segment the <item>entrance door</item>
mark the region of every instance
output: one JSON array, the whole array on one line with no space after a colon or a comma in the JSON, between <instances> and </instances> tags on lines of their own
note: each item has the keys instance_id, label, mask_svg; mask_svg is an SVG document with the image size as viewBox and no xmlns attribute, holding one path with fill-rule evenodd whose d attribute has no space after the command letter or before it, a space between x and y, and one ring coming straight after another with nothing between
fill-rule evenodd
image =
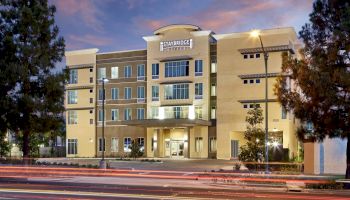
<instances>
[{"instance_id":1,"label":"entrance door","mask_svg":"<svg viewBox=\"0 0 350 200\"><path fill-rule=\"evenodd\" d=\"M231 156L232 158L236 158L238 157L239 141L237 140L231 140Z\"/></svg>"},{"instance_id":2,"label":"entrance door","mask_svg":"<svg viewBox=\"0 0 350 200\"><path fill-rule=\"evenodd\" d=\"M171 157L184 157L184 142L182 141L171 141Z\"/></svg>"}]
</instances>

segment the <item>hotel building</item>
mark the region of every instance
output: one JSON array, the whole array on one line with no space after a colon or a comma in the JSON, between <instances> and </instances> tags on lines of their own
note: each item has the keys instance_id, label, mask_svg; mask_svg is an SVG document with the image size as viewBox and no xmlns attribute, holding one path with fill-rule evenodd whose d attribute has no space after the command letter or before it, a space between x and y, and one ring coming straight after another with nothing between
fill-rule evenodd
<instances>
[{"instance_id":1,"label":"hotel building","mask_svg":"<svg viewBox=\"0 0 350 200\"><path fill-rule=\"evenodd\" d=\"M245 144L244 135L247 111L255 106L260 106L264 112L265 92L265 75L263 54L259 39L251 38L249 32L217 34L193 25L169 25L156 30L153 35L143 37L147 45L147 49L101 53L96 49L88 49L66 52L66 63L69 70L69 81L66 86L67 157L100 157L104 149L106 157L119 157L130 153L129 146L134 139L141 145L146 157L193 158L209 158L226 159L237 158L240 146ZM261 37L269 56L268 65L268 77L269 131L270 139L281 144L281 148L287 149L290 157L297 156L298 144L295 134L296 128L294 117L285 111L277 101L273 91L273 86L281 72L282 52L287 52L292 55L296 55L297 36L293 28L278 28L261 31ZM105 119L104 130L105 139L101 137L103 117ZM101 78L108 79L103 93ZM102 104L103 95L105 95L105 115L103 115Z\"/></svg>"}]
</instances>

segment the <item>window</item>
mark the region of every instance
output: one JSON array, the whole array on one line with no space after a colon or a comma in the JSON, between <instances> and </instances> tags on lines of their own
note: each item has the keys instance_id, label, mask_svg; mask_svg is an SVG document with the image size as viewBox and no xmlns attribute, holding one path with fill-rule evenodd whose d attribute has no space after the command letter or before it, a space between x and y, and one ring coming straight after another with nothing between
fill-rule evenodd
<instances>
[{"instance_id":1,"label":"window","mask_svg":"<svg viewBox=\"0 0 350 200\"><path fill-rule=\"evenodd\" d=\"M90 98L90 103L93 103L93 98Z\"/></svg>"},{"instance_id":2,"label":"window","mask_svg":"<svg viewBox=\"0 0 350 200\"><path fill-rule=\"evenodd\" d=\"M174 117L172 118L179 119L184 119L188 118L188 114L189 110L187 106L186 107L174 106L176 107L172 107L173 113L173 115L171 116L170 117ZM169 112L170 111L166 111L166 118L169 118Z\"/></svg>"},{"instance_id":3,"label":"window","mask_svg":"<svg viewBox=\"0 0 350 200\"><path fill-rule=\"evenodd\" d=\"M100 88L98 93L99 99L97 100L101 100L105 99L105 94L103 93L105 93L103 89Z\"/></svg>"},{"instance_id":4,"label":"window","mask_svg":"<svg viewBox=\"0 0 350 200\"><path fill-rule=\"evenodd\" d=\"M256 54L255 56L256 58L260 58L260 54Z\"/></svg>"},{"instance_id":5,"label":"window","mask_svg":"<svg viewBox=\"0 0 350 200\"><path fill-rule=\"evenodd\" d=\"M137 65L137 78L138 82L140 80L145 80L145 66L144 64L141 64Z\"/></svg>"},{"instance_id":6,"label":"window","mask_svg":"<svg viewBox=\"0 0 350 200\"><path fill-rule=\"evenodd\" d=\"M140 151L144 152L144 138L142 137L138 137L140 138L137 138L138 145L140 146Z\"/></svg>"},{"instance_id":7,"label":"window","mask_svg":"<svg viewBox=\"0 0 350 200\"><path fill-rule=\"evenodd\" d=\"M90 68L90 72L93 72L93 68Z\"/></svg>"},{"instance_id":8,"label":"window","mask_svg":"<svg viewBox=\"0 0 350 200\"><path fill-rule=\"evenodd\" d=\"M93 93L93 89L90 89L90 93Z\"/></svg>"},{"instance_id":9,"label":"window","mask_svg":"<svg viewBox=\"0 0 350 200\"><path fill-rule=\"evenodd\" d=\"M103 152L101 151L105 151L105 137L103 140L100 136L98 139L98 151Z\"/></svg>"},{"instance_id":10,"label":"window","mask_svg":"<svg viewBox=\"0 0 350 200\"><path fill-rule=\"evenodd\" d=\"M195 152L202 152L203 150L203 138L201 137L195 137Z\"/></svg>"},{"instance_id":11,"label":"window","mask_svg":"<svg viewBox=\"0 0 350 200\"><path fill-rule=\"evenodd\" d=\"M254 108L254 104L250 104L249 106L250 108Z\"/></svg>"},{"instance_id":12,"label":"window","mask_svg":"<svg viewBox=\"0 0 350 200\"><path fill-rule=\"evenodd\" d=\"M211 119L216 119L216 107L214 106L212 107L211 108Z\"/></svg>"},{"instance_id":13,"label":"window","mask_svg":"<svg viewBox=\"0 0 350 200\"><path fill-rule=\"evenodd\" d=\"M201 60L195 60L195 76L202 76L203 74L203 61Z\"/></svg>"},{"instance_id":14,"label":"window","mask_svg":"<svg viewBox=\"0 0 350 200\"><path fill-rule=\"evenodd\" d=\"M72 69L70 70L69 71L69 84L77 84L78 82L78 73L77 69Z\"/></svg>"},{"instance_id":15,"label":"window","mask_svg":"<svg viewBox=\"0 0 350 200\"><path fill-rule=\"evenodd\" d=\"M76 154L78 153L77 148L77 139L68 139L68 154Z\"/></svg>"},{"instance_id":16,"label":"window","mask_svg":"<svg viewBox=\"0 0 350 200\"><path fill-rule=\"evenodd\" d=\"M91 113L89 114L93 114L93 110L88 111Z\"/></svg>"},{"instance_id":17,"label":"window","mask_svg":"<svg viewBox=\"0 0 350 200\"><path fill-rule=\"evenodd\" d=\"M111 139L111 152L118 152L119 147L118 146L119 140L117 138L113 137Z\"/></svg>"},{"instance_id":18,"label":"window","mask_svg":"<svg viewBox=\"0 0 350 200\"><path fill-rule=\"evenodd\" d=\"M125 139L124 137L124 152L131 152L131 149L129 148L131 145L131 138L130 137L126 137Z\"/></svg>"},{"instance_id":19,"label":"window","mask_svg":"<svg viewBox=\"0 0 350 200\"><path fill-rule=\"evenodd\" d=\"M131 92L131 87L125 87L124 90L124 96L125 98L123 99L131 99L131 94L132 90Z\"/></svg>"},{"instance_id":20,"label":"window","mask_svg":"<svg viewBox=\"0 0 350 200\"><path fill-rule=\"evenodd\" d=\"M77 124L77 111L75 110L69 110L68 113L68 124Z\"/></svg>"},{"instance_id":21,"label":"window","mask_svg":"<svg viewBox=\"0 0 350 200\"><path fill-rule=\"evenodd\" d=\"M165 65L165 77L177 77L188 76L189 74L189 61L173 61L169 62L166 62Z\"/></svg>"},{"instance_id":22,"label":"window","mask_svg":"<svg viewBox=\"0 0 350 200\"><path fill-rule=\"evenodd\" d=\"M144 113L145 115L144 108L137 108L137 119L139 120L143 120L144 118Z\"/></svg>"},{"instance_id":23,"label":"window","mask_svg":"<svg viewBox=\"0 0 350 200\"><path fill-rule=\"evenodd\" d=\"M112 121L116 121L119 120L119 109L111 109L111 119Z\"/></svg>"},{"instance_id":24,"label":"window","mask_svg":"<svg viewBox=\"0 0 350 200\"><path fill-rule=\"evenodd\" d=\"M159 64L157 63L153 64L152 65L152 79L159 79Z\"/></svg>"},{"instance_id":25,"label":"window","mask_svg":"<svg viewBox=\"0 0 350 200\"><path fill-rule=\"evenodd\" d=\"M250 58L254 58L254 54L250 54L249 56Z\"/></svg>"},{"instance_id":26,"label":"window","mask_svg":"<svg viewBox=\"0 0 350 200\"><path fill-rule=\"evenodd\" d=\"M216 137L209 137L209 152L216 152L217 150L217 142Z\"/></svg>"},{"instance_id":27,"label":"window","mask_svg":"<svg viewBox=\"0 0 350 200\"><path fill-rule=\"evenodd\" d=\"M90 124L93 124L93 119L90 119Z\"/></svg>"},{"instance_id":28,"label":"window","mask_svg":"<svg viewBox=\"0 0 350 200\"><path fill-rule=\"evenodd\" d=\"M158 119L159 117L159 108L157 107L151 107L151 118L154 119Z\"/></svg>"},{"instance_id":29,"label":"window","mask_svg":"<svg viewBox=\"0 0 350 200\"><path fill-rule=\"evenodd\" d=\"M103 80L101 79L106 78L106 68L98 68L98 72L97 77L98 75L98 80Z\"/></svg>"},{"instance_id":30,"label":"window","mask_svg":"<svg viewBox=\"0 0 350 200\"><path fill-rule=\"evenodd\" d=\"M145 87L143 86L138 86L137 89L137 102L145 102Z\"/></svg>"},{"instance_id":31,"label":"window","mask_svg":"<svg viewBox=\"0 0 350 200\"><path fill-rule=\"evenodd\" d=\"M93 77L90 77L90 83L93 83Z\"/></svg>"},{"instance_id":32,"label":"window","mask_svg":"<svg viewBox=\"0 0 350 200\"><path fill-rule=\"evenodd\" d=\"M119 67L111 67L111 77L112 79L116 79L119 78Z\"/></svg>"},{"instance_id":33,"label":"window","mask_svg":"<svg viewBox=\"0 0 350 200\"><path fill-rule=\"evenodd\" d=\"M117 88L111 88L111 99L113 100L117 100L119 97L119 89Z\"/></svg>"},{"instance_id":34,"label":"window","mask_svg":"<svg viewBox=\"0 0 350 200\"><path fill-rule=\"evenodd\" d=\"M213 83L211 85L211 96L216 96L216 85L217 84Z\"/></svg>"},{"instance_id":35,"label":"window","mask_svg":"<svg viewBox=\"0 0 350 200\"><path fill-rule=\"evenodd\" d=\"M152 86L152 101L159 101L159 86Z\"/></svg>"},{"instance_id":36,"label":"window","mask_svg":"<svg viewBox=\"0 0 350 200\"><path fill-rule=\"evenodd\" d=\"M125 108L124 111L124 120L131 120L132 116L131 117L132 112L131 114L131 109L129 108Z\"/></svg>"},{"instance_id":37,"label":"window","mask_svg":"<svg viewBox=\"0 0 350 200\"><path fill-rule=\"evenodd\" d=\"M165 85L164 88L165 99L169 100L174 99L188 99L189 97L189 84L174 84L172 85Z\"/></svg>"},{"instance_id":38,"label":"window","mask_svg":"<svg viewBox=\"0 0 350 200\"><path fill-rule=\"evenodd\" d=\"M313 131L314 127L312 122L310 121L309 120L306 124L306 130L309 131Z\"/></svg>"},{"instance_id":39,"label":"window","mask_svg":"<svg viewBox=\"0 0 350 200\"><path fill-rule=\"evenodd\" d=\"M248 55L246 54L243 55L244 59L248 59Z\"/></svg>"},{"instance_id":40,"label":"window","mask_svg":"<svg viewBox=\"0 0 350 200\"><path fill-rule=\"evenodd\" d=\"M77 104L77 90L68 90L68 104Z\"/></svg>"},{"instance_id":41,"label":"window","mask_svg":"<svg viewBox=\"0 0 350 200\"><path fill-rule=\"evenodd\" d=\"M217 61L215 60L214 59L211 63L211 73L216 73L217 71Z\"/></svg>"},{"instance_id":42,"label":"window","mask_svg":"<svg viewBox=\"0 0 350 200\"><path fill-rule=\"evenodd\" d=\"M203 117L203 110L201 106L196 106L195 109L195 118L198 119L202 119Z\"/></svg>"},{"instance_id":43,"label":"window","mask_svg":"<svg viewBox=\"0 0 350 200\"><path fill-rule=\"evenodd\" d=\"M195 99L202 99L203 97L203 83L195 83Z\"/></svg>"},{"instance_id":44,"label":"window","mask_svg":"<svg viewBox=\"0 0 350 200\"><path fill-rule=\"evenodd\" d=\"M282 105L282 108L281 119L287 119L287 111Z\"/></svg>"},{"instance_id":45,"label":"window","mask_svg":"<svg viewBox=\"0 0 350 200\"><path fill-rule=\"evenodd\" d=\"M132 75L132 67L130 66L125 66L124 69L124 77L126 78L130 78Z\"/></svg>"},{"instance_id":46,"label":"window","mask_svg":"<svg viewBox=\"0 0 350 200\"><path fill-rule=\"evenodd\" d=\"M252 79L248 81L250 82L248 83L253 84L254 82L254 80Z\"/></svg>"},{"instance_id":47,"label":"window","mask_svg":"<svg viewBox=\"0 0 350 200\"><path fill-rule=\"evenodd\" d=\"M231 140L231 157L233 158L237 158L239 153L239 141L237 140Z\"/></svg>"},{"instance_id":48,"label":"window","mask_svg":"<svg viewBox=\"0 0 350 200\"><path fill-rule=\"evenodd\" d=\"M102 109L99 109L98 112L98 121L100 122L104 120L105 118L102 116L105 115L105 111L104 113Z\"/></svg>"},{"instance_id":49,"label":"window","mask_svg":"<svg viewBox=\"0 0 350 200\"><path fill-rule=\"evenodd\" d=\"M256 79L255 81L258 85L260 83L260 79Z\"/></svg>"}]
</instances>

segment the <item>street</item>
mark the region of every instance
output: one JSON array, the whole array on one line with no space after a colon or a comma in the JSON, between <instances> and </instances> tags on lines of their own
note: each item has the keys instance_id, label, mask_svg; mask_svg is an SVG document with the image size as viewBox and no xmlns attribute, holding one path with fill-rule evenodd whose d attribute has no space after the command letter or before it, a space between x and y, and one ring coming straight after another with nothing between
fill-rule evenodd
<instances>
[{"instance_id":1,"label":"street","mask_svg":"<svg viewBox=\"0 0 350 200\"><path fill-rule=\"evenodd\" d=\"M88 169L72 168L16 167L2 166L0 169L0 198L7 199L316 199L350 199L350 192L342 190L304 190L300 192L287 191L285 187L273 185L282 178L278 178L271 182L271 188L268 183L260 186L254 184L250 184L242 178L236 179L232 182L225 183L213 181L213 179L203 178L199 174L178 172L160 171L111 170Z\"/></svg>"}]
</instances>

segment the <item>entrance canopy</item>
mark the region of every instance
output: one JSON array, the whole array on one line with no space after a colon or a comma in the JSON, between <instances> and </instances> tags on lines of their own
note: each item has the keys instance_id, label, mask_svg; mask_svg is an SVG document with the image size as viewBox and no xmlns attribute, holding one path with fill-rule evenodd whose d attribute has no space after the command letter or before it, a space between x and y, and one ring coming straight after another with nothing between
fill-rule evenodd
<instances>
[{"instance_id":1,"label":"entrance canopy","mask_svg":"<svg viewBox=\"0 0 350 200\"><path fill-rule=\"evenodd\" d=\"M211 126L211 121L196 119L190 120L192 119L165 119L161 120L157 119L146 119L142 120L132 120L124 121L123 124L130 126L152 127L184 127L203 126Z\"/></svg>"}]
</instances>

